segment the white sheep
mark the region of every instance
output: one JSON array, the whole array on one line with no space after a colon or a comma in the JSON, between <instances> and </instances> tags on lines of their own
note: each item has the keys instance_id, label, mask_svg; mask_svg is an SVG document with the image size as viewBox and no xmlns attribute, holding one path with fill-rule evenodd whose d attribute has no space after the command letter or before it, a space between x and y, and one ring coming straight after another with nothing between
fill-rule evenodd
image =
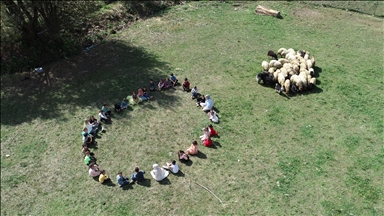
<instances>
[{"instance_id":1,"label":"white sheep","mask_svg":"<svg viewBox=\"0 0 384 216\"><path fill-rule=\"evenodd\" d=\"M313 76L309 82L309 89L313 89L315 87L316 83L316 78L314 77Z\"/></svg>"},{"instance_id":2,"label":"white sheep","mask_svg":"<svg viewBox=\"0 0 384 216\"><path fill-rule=\"evenodd\" d=\"M269 67L269 63L267 61L263 61L262 64L262 68L265 70L263 71L268 71Z\"/></svg>"},{"instance_id":3,"label":"white sheep","mask_svg":"<svg viewBox=\"0 0 384 216\"><path fill-rule=\"evenodd\" d=\"M284 86L285 78L285 76L281 73L279 73L277 79L278 83L282 86Z\"/></svg>"},{"instance_id":4,"label":"white sheep","mask_svg":"<svg viewBox=\"0 0 384 216\"><path fill-rule=\"evenodd\" d=\"M269 62L269 67L274 67L274 65L277 60L274 60L274 59Z\"/></svg>"},{"instance_id":5,"label":"white sheep","mask_svg":"<svg viewBox=\"0 0 384 216\"><path fill-rule=\"evenodd\" d=\"M283 65L287 63L291 63L290 62L289 60L284 58L281 58L277 60Z\"/></svg>"},{"instance_id":6,"label":"white sheep","mask_svg":"<svg viewBox=\"0 0 384 216\"><path fill-rule=\"evenodd\" d=\"M284 48L280 48L277 53L278 54L282 56L284 56L282 54L283 52L287 52L288 51Z\"/></svg>"},{"instance_id":7,"label":"white sheep","mask_svg":"<svg viewBox=\"0 0 384 216\"><path fill-rule=\"evenodd\" d=\"M274 62L273 66L279 69L280 67L281 69L282 65L279 61L275 61L277 62Z\"/></svg>"},{"instance_id":8,"label":"white sheep","mask_svg":"<svg viewBox=\"0 0 384 216\"><path fill-rule=\"evenodd\" d=\"M309 70L308 70L311 76L313 77L314 75L314 69L313 68L309 68Z\"/></svg>"},{"instance_id":9,"label":"white sheep","mask_svg":"<svg viewBox=\"0 0 384 216\"><path fill-rule=\"evenodd\" d=\"M300 75L292 75L290 79L292 85L294 85L299 89L297 90L302 91L303 89L303 83L300 77L298 76Z\"/></svg>"},{"instance_id":10,"label":"white sheep","mask_svg":"<svg viewBox=\"0 0 384 216\"><path fill-rule=\"evenodd\" d=\"M312 63L312 67L316 66L315 65L315 60L314 56L311 56L310 60Z\"/></svg>"},{"instance_id":11,"label":"white sheep","mask_svg":"<svg viewBox=\"0 0 384 216\"><path fill-rule=\"evenodd\" d=\"M284 87L286 94L289 94L290 88L290 83L291 83L289 79L286 79L284 83Z\"/></svg>"},{"instance_id":12,"label":"white sheep","mask_svg":"<svg viewBox=\"0 0 384 216\"><path fill-rule=\"evenodd\" d=\"M312 68L313 66L311 60L307 60L306 63L307 61L307 68Z\"/></svg>"},{"instance_id":13,"label":"white sheep","mask_svg":"<svg viewBox=\"0 0 384 216\"><path fill-rule=\"evenodd\" d=\"M306 90L308 86L307 76L306 72L300 72L299 74L299 78L300 78L303 84L303 90Z\"/></svg>"},{"instance_id":14,"label":"white sheep","mask_svg":"<svg viewBox=\"0 0 384 216\"><path fill-rule=\"evenodd\" d=\"M269 71L269 73L273 74L275 72L275 68L274 67L270 67L268 71Z\"/></svg>"}]
</instances>

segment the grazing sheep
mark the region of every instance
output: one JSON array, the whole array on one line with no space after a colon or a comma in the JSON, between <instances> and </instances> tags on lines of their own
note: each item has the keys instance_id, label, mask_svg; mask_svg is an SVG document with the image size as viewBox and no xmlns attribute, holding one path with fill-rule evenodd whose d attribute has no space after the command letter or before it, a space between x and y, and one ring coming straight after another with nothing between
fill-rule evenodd
<instances>
[{"instance_id":1,"label":"grazing sheep","mask_svg":"<svg viewBox=\"0 0 384 216\"><path fill-rule=\"evenodd\" d=\"M273 57L276 61L278 59L277 55L274 51L270 50L269 50L267 54L267 56Z\"/></svg>"},{"instance_id":2,"label":"grazing sheep","mask_svg":"<svg viewBox=\"0 0 384 216\"><path fill-rule=\"evenodd\" d=\"M281 93L283 90L282 86L278 83L275 84L275 89L277 93L281 94Z\"/></svg>"},{"instance_id":3,"label":"grazing sheep","mask_svg":"<svg viewBox=\"0 0 384 216\"><path fill-rule=\"evenodd\" d=\"M315 65L315 60L314 56L311 56L310 60L312 63L312 67L316 66Z\"/></svg>"},{"instance_id":4,"label":"grazing sheep","mask_svg":"<svg viewBox=\"0 0 384 216\"><path fill-rule=\"evenodd\" d=\"M294 56L296 52L295 52L293 48L290 48L287 50L290 54L291 52Z\"/></svg>"},{"instance_id":5,"label":"grazing sheep","mask_svg":"<svg viewBox=\"0 0 384 216\"><path fill-rule=\"evenodd\" d=\"M296 75L297 73L298 75L298 73L300 69L298 65L296 64L293 65L293 69Z\"/></svg>"},{"instance_id":6,"label":"grazing sheep","mask_svg":"<svg viewBox=\"0 0 384 216\"><path fill-rule=\"evenodd\" d=\"M286 70L284 67L280 69L281 73L281 75L282 73L285 78L288 74L287 68Z\"/></svg>"},{"instance_id":7,"label":"grazing sheep","mask_svg":"<svg viewBox=\"0 0 384 216\"><path fill-rule=\"evenodd\" d=\"M292 93L296 93L298 90L296 85L295 84L291 84L293 85L290 85L290 90Z\"/></svg>"},{"instance_id":8,"label":"grazing sheep","mask_svg":"<svg viewBox=\"0 0 384 216\"><path fill-rule=\"evenodd\" d=\"M288 94L289 94L290 88L290 81L288 78L286 81L285 79L284 85L285 93Z\"/></svg>"},{"instance_id":9,"label":"grazing sheep","mask_svg":"<svg viewBox=\"0 0 384 216\"><path fill-rule=\"evenodd\" d=\"M298 50L297 53L298 54L302 57L304 58L305 54L306 53L302 50Z\"/></svg>"},{"instance_id":10,"label":"grazing sheep","mask_svg":"<svg viewBox=\"0 0 384 216\"><path fill-rule=\"evenodd\" d=\"M263 61L262 64L262 68L265 70L263 71L268 71L269 67L269 63L267 61Z\"/></svg>"},{"instance_id":11,"label":"grazing sheep","mask_svg":"<svg viewBox=\"0 0 384 216\"><path fill-rule=\"evenodd\" d=\"M273 79L273 74L271 74L267 71L263 71L265 72L262 72L258 74L257 73L256 79L259 84L260 84L261 81L263 81L263 84L270 84L270 85L275 83L275 81Z\"/></svg>"},{"instance_id":12,"label":"grazing sheep","mask_svg":"<svg viewBox=\"0 0 384 216\"><path fill-rule=\"evenodd\" d=\"M302 91L304 89L302 80L301 79L299 75L292 75L290 79L290 80L292 84L291 87L292 85L296 85L296 86L298 90L298 91ZM292 92L296 92L297 90L296 91L292 91L292 87L291 90Z\"/></svg>"},{"instance_id":13,"label":"grazing sheep","mask_svg":"<svg viewBox=\"0 0 384 216\"><path fill-rule=\"evenodd\" d=\"M313 78L314 76L314 69L313 68L309 68L309 73Z\"/></svg>"},{"instance_id":14,"label":"grazing sheep","mask_svg":"<svg viewBox=\"0 0 384 216\"><path fill-rule=\"evenodd\" d=\"M303 60L308 60L309 58L309 53L306 53L303 58L305 59Z\"/></svg>"},{"instance_id":15,"label":"grazing sheep","mask_svg":"<svg viewBox=\"0 0 384 216\"><path fill-rule=\"evenodd\" d=\"M288 51L284 48L280 48L277 53L278 54L281 56L284 56L282 54L283 52L287 52Z\"/></svg>"},{"instance_id":16,"label":"grazing sheep","mask_svg":"<svg viewBox=\"0 0 384 216\"><path fill-rule=\"evenodd\" d=\"M283 86L284 86L284 84L285 80L286 80L284 75L281 73L279 73L278 76L277 80L280 85Z\"/></svg>"},{"instance_id":17,"label":"grazing sheep","mask_svg":"<svg viewBox=\"0 0 384 216\"><path fill-rule=\"evenodd\" d=\"M299 77L301 80L303 84L303 86L302 90L306 90L308 86L307 75L305 71L304 72L300 72Z\"/></svg>"},{"instance_id":18,"label":"grazing sheep","mask_svg":"<svg viewBox=\"0 0 384 216\"><path fill-rule=\"evenodd\" d=\"M274 67L270 67L268 71L269 73L273 74L275 72L275 68Z\"/></svg>"},{"instance_id":19,"label":"grazing sheep","mask_svg":"<svg viewBox=\"0 0 384 216\"><path fill-rule=\"evenodd\" d=\"M271 60L269 64L269 67L274 67L274 65L277 60Z\"/></svg>"},{"instance_id":20,"label":"grazing sheep","mask_svg":"<svg viewBox=\"0 0 384 216\"><path fill-rule=\"evenodd\" d=\"M310 79L312 80L309 81L309 86L308 86L311 91L315 86L316 84L316 78L314 77Z\"/></svg>"},{"instance_id":21,"label":"grazing sheep","mask_svg":"<svg viewBox=\"0 0 384 216\"><path fill-rule=\"evenodd\" d=\"M283 67L283 66L279 61L275 61L273 65L274 67L278 68L278 69Z\"/></svg>"},{"instance_id":22,"label":"grazing sheep","mask_svg":"<svg viewBox=\"0 0 384 216\"><path fill-rule=\"evenodd\" d=\"M308 69L313 67L311 60L307 60L307 67Z\"/></svg>"},{"instance_id":23,"label":"grazing sheep","mask_svg":"<svg viewBox=\"0 0 384 216\"><path fill-rule=\"evenodd\" d=\"M288 63L290 63L290 61L289 60L284 58L281 58L277 60L283 65L283 66Z\"/></svg>"}]
</instances>

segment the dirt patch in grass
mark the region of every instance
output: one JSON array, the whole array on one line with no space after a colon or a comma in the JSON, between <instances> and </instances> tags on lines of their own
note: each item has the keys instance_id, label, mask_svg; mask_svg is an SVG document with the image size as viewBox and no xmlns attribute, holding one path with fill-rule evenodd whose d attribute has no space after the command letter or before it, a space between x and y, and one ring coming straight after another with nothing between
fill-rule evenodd
<instances>
[{"instance_id":1,"label":"dirt patch in grass","mask_svg":"<svg viewBox=\"0 0 384 216\"><path fill-rule=\"evenodd\" d=\"M293 8L292 15L293 15L297 17L308 19L319 19L323 17L323 14L316 10L307 8L295 8L294 10Z\"/></svg>"}]
</instances>

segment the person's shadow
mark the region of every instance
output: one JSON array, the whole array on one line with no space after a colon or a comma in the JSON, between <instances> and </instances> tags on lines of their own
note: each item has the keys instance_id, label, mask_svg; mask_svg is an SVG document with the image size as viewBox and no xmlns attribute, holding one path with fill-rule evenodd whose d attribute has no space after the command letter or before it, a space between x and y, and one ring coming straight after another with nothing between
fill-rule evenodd
<instances>
[{"instance_id":1,"label":"person's shadow","mask_svg":"<svg viewBox=\"0 0 384 216\"><path fill-rule=\"evenodd\" d=\"M204 152L198 151L198 154L196 156L201 159L206 159L207 158L206 154L202 153Z\"/></svg>"},{"instance_id":2,"label":"person's shadow","mask_svg":"<svg viewBox=\"0 0 384 216\"><path fill-rule=\"evenodd\" d=\"M109 187L114 187L117 185L115 184L114 184L110 178L109 179L104 181L102 184L103 185L105 185Z\"/></svg>"},{"instance_id":3,"label":"person's shadow","mask_svg":"<svg viewBox=\"0 0 384 216\"><path fill-rule=\"evenodd\" d=\"M123 186L122 185L122 190L126 190L133 189L132 185L131 184L127 184Z\"/></svg>"},{"instance_id":4,"label":"person's shadow","mask_svg":"<svg viewBox=\"0 0 384 216\"><path fill-rule=\"evenodd\" d=\"M189 160L188 161L184 161L180 160L180 163L184 164L188 166L191 166L193 163L193 161Z\"/></svg>"},{"instance_id":5,"label":"person's shadow","mask_svg":"<svg viewBox=\"0 0 384 216\"><path fill-rule=\"evenodd\" d=\"M180 177L184 177L185 175L180 169L177 173L174 173L170 172L174 175Z\"/></svg>"},{"instance_id":6,"label":"person's shadow","mask_svg":"<svg viewBox=\"0 0 384 216\"><path fill-rule=\"evenodd\" d=\"M149 179L145 179L139 182L137 180L136 184L141 186L150 187L151 185L151 180Z\"/></svg>"},{"instance_id":7,"label":"person's shadow","mask_svg":"<svg viewBox=\"0 0 384 216\"><path fill-rule=\"evenodd\" d=\"M169 177L164 178L163 180L159 181L159 184L164 185L170 185L171 183L168 178Z\"/></svg>"}]
</instances>

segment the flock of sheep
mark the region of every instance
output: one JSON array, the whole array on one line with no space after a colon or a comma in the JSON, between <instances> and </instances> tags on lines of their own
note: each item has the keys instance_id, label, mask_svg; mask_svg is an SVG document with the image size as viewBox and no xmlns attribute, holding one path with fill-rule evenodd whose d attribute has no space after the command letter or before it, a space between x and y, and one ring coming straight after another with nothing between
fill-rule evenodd
<instances>
[{"instance_id":1,"label":"flock of sheep","mask_svg":"<svg viewBox=\"0 0 384 216\"><path fill-rule=\"evenodd\" d=\"M316 79L314 76L314 72L315 60L314 56L311 56L309 51L303 50L298 50L296 53L295 50L291 48L287 49L283 48L280 48L277 53L270 50L267 55L273 58L275 58L268 63L267 61L263 61L261 65L264 71L256 75L256 79L260 84L261 80L264 84L274 85L276 90L278 93L285 92L286 94L300 92L313 89L316 84ZM278 60L278 55L281 57Z\"/></svg>"}]
</instances>

